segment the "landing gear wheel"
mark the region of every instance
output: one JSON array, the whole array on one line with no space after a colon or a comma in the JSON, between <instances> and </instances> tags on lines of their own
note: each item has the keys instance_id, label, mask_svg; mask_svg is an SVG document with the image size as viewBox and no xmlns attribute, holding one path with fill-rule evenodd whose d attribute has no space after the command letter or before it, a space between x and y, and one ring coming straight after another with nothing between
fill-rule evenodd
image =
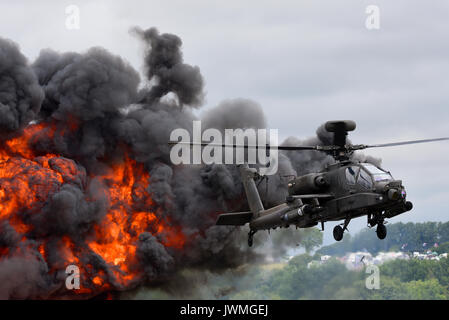
<instances>
[{"instance_id":1,"label":"landing gear wheel","mask_svg":"<svg viewBox=\"0 0 449 320\"><path fill-rule=\"evenodd\" d=\"M387 234L387 229L384 224L378 224L376 231L377 235L378 238L381 239L385 239L385 238Z\"/></svg>"},{"instance_id":2,"label":"landing gear wheel","mask_svg":"<svg viewBox=\"0 0 449 320\"><path fill-rule=\"evenodd\" d=\"M248 235L248 246L251 247L252 247L253 243L253 235L256 233L252 231L250 231Z\"/></svg>"},{"instance_id":3,"label":"landing gear wheel","mask_svg":"<svg viewBox=\"0 0 449 320\"><path fill-rule=\"evenodd\" d=\"M337 241L341 241L342 240L344 231L342 227L338 225L334 227L333 232L334 239Z\"/></svg>"}]
</instances>

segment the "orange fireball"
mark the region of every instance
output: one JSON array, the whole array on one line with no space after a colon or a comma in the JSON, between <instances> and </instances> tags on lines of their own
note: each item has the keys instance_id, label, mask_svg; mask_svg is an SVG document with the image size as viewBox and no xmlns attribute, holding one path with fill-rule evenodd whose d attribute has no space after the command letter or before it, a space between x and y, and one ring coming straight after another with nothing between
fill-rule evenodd
<instances>
[{"instance_id":1,"label":"orange fireball","mask_svg":"<svg viewBox=\"0 0 449 320\"><path fill-rule=\"evenodd\" d=\"M58 130L50 123L37 123L29 126L22 131L21 135L5 141L0 149L0 223L7 221L21 237L24 242L29 239L38 244L35 249L48 264L49 274L65 268L67 265L74 264L80 268L82 277L87 275L82 282L83 288L78 293L91 294L110 289L116 285L124 288L142 276L136 256L139 235L144 232L148 232L156 236L161 234L161 242L164 246L179 250L185 245L186 239L180 227L173 226L171 221L152 210L154 204L148 191L150 176L144 165L135 161L126 154L122 162L111 165L106 174L100 176L86 175L84 168L72 160L52 154L39 155L32 149L32 141L37 135L51 137L58 134ZM53 194L57 193L65 184L76 184L84 187L88 179L98 179L104 187L102 190L108 202L107 214L91 228L86 240L72 239L67 235L61 235L56 246L52 243L52 248L58 248L58 255L64 259L63 265L49 260L47 239L36 236L30 218L41 211ZM103 260L106 267L93 267L84 256L97 255ZM18 253L7 248L0 247L0 259ZM89 202L97 199L88 199Z\"/></svg>"}]
</instances>

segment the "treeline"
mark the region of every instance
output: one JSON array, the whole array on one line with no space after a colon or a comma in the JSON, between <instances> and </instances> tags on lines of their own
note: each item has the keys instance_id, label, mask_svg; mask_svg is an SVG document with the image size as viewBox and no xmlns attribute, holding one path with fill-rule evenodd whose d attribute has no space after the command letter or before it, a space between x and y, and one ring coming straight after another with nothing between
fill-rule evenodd
<instances>
[{"instance_id":1,"label":"treeline","mask_svg":"<svg viewBox=\"0 0 449 320\"><path fill-rule=\"evenodd\" d=\"M367 289L366 280L370 275L363 270L359 271L350 271L340 262L334 258L324 264L308 268L308 263L314 258L306 253L295 257L289 261L287 265L280 269L267 272L264 268L260 268L257 272L251 272L251 279L245 279L245 284L253 284L243 290L239 290L224 298L235 299L348 299L380 300L411 299L449 299L449 260L445 258L439 261L421 260L396 260L380 266L380 289Z\"/></svg>"},{"instance_id":2,"label":"treeline","mask_svg":"<svg viewBox=\"0 0 449 320\"><path fill-rule=\"evenodd\" d=\"M366 228L355 235L345 234L342 241L320 248L316 253L324 255L343 255L348 252L367 251L372 254L376 254L381 251L405 251L407 252L420 251L431 248L438 253L449 252L449 222L442 223L440 222L427 222L423 223L403 223L387 224L388 234L384 240L379 240L376 235L375 230ZM434 248L435 243L439 246Z\"/></svg>"},{"instance_id":3,"label":"treeline","mask_svg":"<svg viewBox=\"0 0 449 320\"><path fill-rule=\"evenodd\" d=\"M186 270L173 281L173 286L163 289L153 289L138 292L134 297L140 299L208 299L213 298L222 299L377 299L391 300L396 299L449 299L449 259L433 260L397 260L385 263L380 266L380 289L366 289L366 280L370 275L365 270L349 271L335 256L362 250L375 254L380 251L399 250L406 244L403 251L421 251L430 247L439 253L449 252L449 222L445 223L426 222L428 223L398 223L389 225L389 234L385 240L379 240L376 236L374 230L364 230L352 237L347 234L342 242L323 247L311 255L307 253L293 257L287 262L265 265L249 264L235 270L231 269L219 274L194 270ZM309 251L321 243L321 233L316 229L311 228L309 232L300 234L301 238L293 238L293 232L285 237L273 238L278 245L284 245L292 239ZM322 264L312 264L308 267L309 262L320 259L322 254L329 254L333 256L330 260ZM436 248L432 246L436 243L440 245ZM189 286L179 285L188 282Z\"/></svg>"}]
</instances>

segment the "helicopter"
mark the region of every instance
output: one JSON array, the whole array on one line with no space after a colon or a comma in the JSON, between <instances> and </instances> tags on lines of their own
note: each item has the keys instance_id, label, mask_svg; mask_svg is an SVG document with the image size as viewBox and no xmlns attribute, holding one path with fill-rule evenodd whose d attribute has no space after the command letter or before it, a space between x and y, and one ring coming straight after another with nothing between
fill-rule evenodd
<instances>
[{"instance_id":1,"label":"helicopter","mask_svg":"<svg viewBox=\"0 0 449 320\"><path fill-rule=\"evenodd\" d=\"M321 224L321 230L324 231L324 223L330 221L344 221L333 228L333 236L336 241L341 241L346 230L351 220L366 215L369 229L375 227L378 239L384 239L387 235L386 220L412 210L414 204L407 200L407 193L401 180L394 179L390 172L373 164L361 162L351 159L351 155L356 151L369 148L388 147L448 140L449 138L443 138L407 141L392 143L369 145L360 144L354 145L347 142L347 133L356 129L356 122L349 120L339 120L325 122L325 130L333 134L333 145L299 146L266 146L274 149L290 151L313 150L331 155L335 159L335 163L328 165L320 171L296 177L289 181L287 185L288 193L285 202L265 210L256 185L257 180L263 178L255 168L250 168L247 163L238 165L250 211L229 213L222 213L218 217L215 225L240 226L249 223L248 246L252 247L254 234L260 230L267 230L279 228L287 228L291 225L301 228L309 228ZM241 147L247 149L253 147L246 145L221 145L225 147Z\"/></svg>"}]
</instances>

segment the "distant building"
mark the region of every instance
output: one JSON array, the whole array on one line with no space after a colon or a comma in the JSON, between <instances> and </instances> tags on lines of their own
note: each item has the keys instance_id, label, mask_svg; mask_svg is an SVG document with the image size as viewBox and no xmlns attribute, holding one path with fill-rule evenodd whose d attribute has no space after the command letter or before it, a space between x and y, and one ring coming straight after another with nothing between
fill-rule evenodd
<instances>
[{"instance_id":1,"label":"distant building","mask_svg":"<svg viewBox=\"0 0 449 320\"><path fill-rule=\"evenodd\" d=\"M351 252L342 257L336 257L336 259L346 266L347 269L352 270L361 270L368 265L374 264L375 265L381 265L386 262L395 260L400 259L404 260L408 260L412 258L420 260L435 260L439 261L440 259L448 257L448 253L443 253L439 255L437 254L439 253L429 250L425 252L427 253L414 252L410 255L404 252L379 252L374 258L371 253L363 251L355 252ZM320 256L320 260L314 260L308 263L307 268L316 267L324 264L332 258L331 256L327 255Z\"/></svg>"},{"instance_id":2,"label":"distant building","mask_svg":"<svg viewBox=\"0 0 449 320\"><path fill-rule=\"evenodd\" d=\"M429 250L427 250L426 253L414 252L413 253L413 258L420 260L436 260L438 261L443 258L447 258L447 253L438 254L437 252Z\"/></svg>"},{"instance_id":3,"label":"distant building","mask_svg":"<svg viewBox=\"0 0 449 320\"><path fill-rule=\"evenodd\" d=\"M398 259L402 259L406 260L410 259L409 255L403 252L379 252L377 256L374 259L374 264L376 265L380 265L386 262Z\"/></svg>"}]
</instances>

